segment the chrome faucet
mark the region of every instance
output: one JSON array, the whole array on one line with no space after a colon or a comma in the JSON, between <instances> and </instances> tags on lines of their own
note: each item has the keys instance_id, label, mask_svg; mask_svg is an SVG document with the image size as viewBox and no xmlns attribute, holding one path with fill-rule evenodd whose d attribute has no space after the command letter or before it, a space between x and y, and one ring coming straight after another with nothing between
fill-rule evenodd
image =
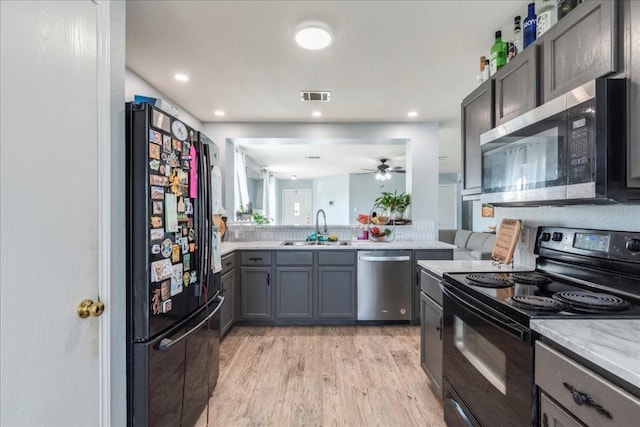
<instances>
[{"instance_id":1,"label":"chrome faucet","mask_svg":"<svg viewBox=\"0 0 640 427\"><path fill-rule=\"evenodd\" d=\"M316 214L316 242L318 242L319 238L319 214L322 213L324 220L324 224L323 235L325 235L328 233L326 219L326 214L323 209L319 209Z\"/></svg>"}]
</instances>

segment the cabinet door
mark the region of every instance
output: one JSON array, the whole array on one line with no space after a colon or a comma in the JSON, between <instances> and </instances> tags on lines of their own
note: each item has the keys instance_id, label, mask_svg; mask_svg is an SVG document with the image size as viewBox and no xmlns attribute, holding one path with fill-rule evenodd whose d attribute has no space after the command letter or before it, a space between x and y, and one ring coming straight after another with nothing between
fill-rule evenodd
<instances>
[{"instance_id":1,"label":"cabinet door","mask_svg":"<svg viewBox=\"0 0 640 427\"><path fill-rule=\"evenodd\" d=\"M318 318L342 318L355 319L356 315L356 281L355 268L351 267L318 267Z\"/></svg>"},{"instance_id":2,"label":"cabinet door","mask_svg":"<svg viewBox=\"0 0 640 427\"><path fill-rule=\"evenodd\" d=\"M424 260L453 260L453 249L446 249L444 250L415 250L413 256L413 273L414 283L412 295L413 301L413 314L412 318L415 323L419 322L420 314L420 302L421 280L420 272L421 268L417 265L417 261Z\"/></svg>"},{"instance_id":3,"label":"cabinet door","mask_svg":"<svg viewBox=\"0 0 640 427\"><path fill-rule=\"evenodd\" d=\"M313 317L312 301L313 291L313 267L277 267L275 284L276 288L276 318L290 319L294 318L303 319L309 319Z\"/></svg>"},{"instance_id":4,"label":"cabinet door","mask_svg":"<svg viewBox=\"0 0 640 427\"><path fill-rule=\"evenodd\" d=\"M241 319L271 319L272 315L271 304L271 269L262 267L241 267L241 274L240 284L241 292Z\"/></svg>"},{"instance_id":5,"label":"cabinet door","mask_svg":"<svg viewBox=\"0 0 640 427\"><path fill-rule=\"evenodd\" d=\"M463 196L467 195L480 194L481 190L481 162L480 135L494 127L494 83L492 79L484 83L463 100L461 107L462 127L462 181L463 185L462 192Z\"/></svg>"},{"instance_id":6,"label":"cabinet door","mask_svg":"<svg viewBox=\"0 0 640 427\"><path fill-rule=\"evenodd\" d=\"M618 1L603 0L584 2L544 34L544 103L576 87L596 78L604 76L617 70L616 38Z\"/></svg>"},{"instance_id":7,"label":"cabinet door","mask_svg":"<svg viewBox=\"0 0 640 427\"><path fill-rule=\"evenodd\" d=\"M440 397L442 397L442 358L443 354L442 337L442 309L423 293L420 294L421 307L421 366L430 379L433 387L437 392Z\"/></svg>"},{"instance_id":8,"label":"cabinet door","mask_svg":"<svg viewBox=\"0 0 640 427\"><path fill-rule=\"evenodd\" d=\"M629 18L628 23L629 27L627 44L629 45L629 70L628 74L629 80L629 112L627 116L629 120L629 134L627 139L628 143L628 186L640 188L640 121L636 119L640 116L640 1L629 1L626 5Z\"/></svg>"},{"instance_id":9,"label":"cabinet door","mask_svg":"<svg viewBox=\"0 0 640 427\"><path fill-rule=\"evenodd\" d=\"M538 106L538 45L532 45L517 56L506 66L497 72L494 77L496 94L495 105L495 121L497 126L510 120Z\"/></svg>"},{"instance_id":10,"label":"cabinet door","mask_svg":"<svg viewBox=\"0 0 640 427\"><path fill-rule=\"evenodd\" d=\"M235 277L235 269L229 270L221 276L221 281L222 295L226 298L220 310L221 328L221 335L224 335L232 325L234 321L234 311Z\"/></svg>"}]
</instances>

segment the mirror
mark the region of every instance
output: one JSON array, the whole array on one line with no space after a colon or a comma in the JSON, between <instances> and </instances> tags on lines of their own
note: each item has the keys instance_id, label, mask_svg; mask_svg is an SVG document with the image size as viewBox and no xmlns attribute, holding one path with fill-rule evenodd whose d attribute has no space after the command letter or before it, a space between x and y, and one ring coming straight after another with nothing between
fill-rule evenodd
<instances>
[{"instance_id":1,"label":"mirror","mask_svg":"<svg viewBox=\"0 0 640 427\"><path fill-rule=\"evenodd\" d=\"M235 195L236 220L249 221L253 219L256 212L268 219L270 224L283 225L315 225L315 212L322 208L325 212L330 225L355 225L358 213L369 213L376 198L384 191L405 192L406 184L405 164L407 139L368 140L362 139L322 139L318 140L296 139L275 139L246 138L233 140L236 153ZM375 179L380 166L389 167L388 180ZM241 189L242 169L246 175L246 197ZM238 153L243 156L244 160L238 160Z\"/></svg>"}]
</instances>

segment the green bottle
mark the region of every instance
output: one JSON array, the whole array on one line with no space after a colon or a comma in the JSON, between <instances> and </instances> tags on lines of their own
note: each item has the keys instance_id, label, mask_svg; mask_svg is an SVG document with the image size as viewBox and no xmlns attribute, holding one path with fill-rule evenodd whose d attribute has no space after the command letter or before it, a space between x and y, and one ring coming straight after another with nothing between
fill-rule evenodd
<instances>
[{"instance_id":1,"label":"green bottle","mask_svg":"<svg viewBox=\"0 0 640 427\"><path fill-rule=\"evenodd\" d=\"M490 74L493 75L501 68L506 64L507 49L507 45L501 38L501 31L496 31L495 36L495 42L491 48L490 65Z\"/></svg>"}]
</instances>

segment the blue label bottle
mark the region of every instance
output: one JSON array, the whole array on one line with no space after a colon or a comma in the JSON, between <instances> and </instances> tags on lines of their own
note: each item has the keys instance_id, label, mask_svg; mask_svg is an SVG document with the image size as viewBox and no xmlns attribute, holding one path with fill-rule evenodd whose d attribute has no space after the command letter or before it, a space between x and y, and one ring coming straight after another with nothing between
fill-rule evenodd
<instances>
[{"instance_id":1,"label":"blue label bottle","mask_svg":"<svg viewBox=\"0 0 640 427\"><path fill-rule=\"evenodd\" d=\"M537 18L535 12L535 4L531 2L528 6L528 14L524 21L523 28L524 37L523 38L523 48L525 48L536 40L537 30Z\"/></svg>"}]
</instances>

